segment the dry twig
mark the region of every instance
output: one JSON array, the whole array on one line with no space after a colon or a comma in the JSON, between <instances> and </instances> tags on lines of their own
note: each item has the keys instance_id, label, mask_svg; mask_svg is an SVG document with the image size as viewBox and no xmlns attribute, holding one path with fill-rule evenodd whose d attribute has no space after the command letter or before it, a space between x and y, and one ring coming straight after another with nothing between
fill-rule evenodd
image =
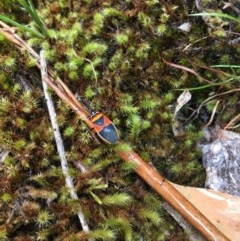
<instances>
[{"instance_id":1,"label":"dry twig","mask_svg":"<svg viewBox=\"0 0 240 241\"><path fill-rule=\"evenodd\" d=\"M72 178L69 174L69 170L67 161L63 142L59 128L58 124L57 124L55 108L53 102L52 98L48 90L48 87L46 82L44 81L48 76L45 58L44 59L44 54L43 49L40 53L40 60L41 72L44 95L45 96L48 109L51 122L54 133L54 135L58 152L60 158L62 170L65 178L66 186L68 187L70 194L71 198L78 201L78 197L74 189L74 186ZM87 233L90 231L89 227L84 216L82 210L78 211L78 217L80 221L83 230Z\"/></svg>"}]
</instances>

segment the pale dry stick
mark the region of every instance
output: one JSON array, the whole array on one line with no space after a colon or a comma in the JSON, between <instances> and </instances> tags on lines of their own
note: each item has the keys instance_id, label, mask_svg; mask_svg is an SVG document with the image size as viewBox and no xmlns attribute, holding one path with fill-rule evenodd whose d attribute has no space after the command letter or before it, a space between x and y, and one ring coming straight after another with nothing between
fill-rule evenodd
<instances>
[{"instance_id":1,"label":"pale dry stick","mask_svg":"<svg viewBox=\"0 0 240 241\"><path fill-rule=\"evenodd\" d=\"M92 61L87 58L84 58L85 60L89 62L92 68L94 75L96 83L97 83L97 75L93 64Z\"/></svg>"},{"instance_id":2,"label":"pale dry stick","mask_svg":"<svg viewBox=\"0 0 240 241\"><path fill-rule=\"evenodd\" d=\"M229 239L216 227L194 206L169 182L165 179L154 169L144 161L134 151L130 150L120 151L120 150L115 152L125 161L129 162L133 162L137 164L136 173L141 177L159 194L165 199L178 211L197 229L209 240L218 241L229 241ZM70 97L66 94L72 92L64 85L60 85L60 89L56 82L60 83L49 76L49 78L43 78L55 91L57 95L75 111L88 126L91 129L93 125L87 116L88 112L81 109L75 109L80 105L73 99L76 99L73 94L70 95L74 97ZM37 61L37 65L40 69L40 65Z\"/></svg>"},{"instance_id":3,"label":"pale dry stick","mask_svg":"<svg viewBox=\"0 0 240 241\"><path fill-rule=\"evenodd\" d=\"M188 44L182 51L183 52L187 50L188 48L196 43L205 39L209 37L210 36L206 36L202 38L197 40L192 43Z\"/></svg>"},{"instance_id":4,"label":"pale dry stick","mask_svg":"<svg viewBox=\"0 0 240 241\"><path fill-rule=\"evenodd\" d=\"M79 169L80 169L82 173L87 173L88 171L88 169L80 162L76 162L78 161L74 162L75 166Z\"/></svg>"},{"instance_id":5,"label":"pale dry stick","mask_svg":"<svg viewBox=\"0 0 240 241\"><path fill-rule=\"evenodd\" d=\"M0 163L3 163L4 161L7 157L10 152L10 151L5 150L1 150L0 157Z\"/></svg>"},{"instance_id":6,"label":"pale dry stick","mask_svg":"<svg viewBox=\"0 0 240 241\"><path fill-rule=\"evenodd\" d=\"M239 127L240 127L240 124L239 124L237 125L236 125L232 127L228 127L228 129L235 129Z\"/></svg>"},{"instance_id":7,"label":"pale dry stick","mask_svg":"<svg viewBox=\"0 0 240 241\"><path fill-rule=\"evenodd\" d=\"M51 122L54 133L57 148L61 163L62 169L65 179L66 184L70 192L71 199L78 200L78 197L74 189L74 186L73 181L70 175L69 174L69 170L67 161L63 142L57 122L55 109L52 98L49 92L48 91L48 86L46 82L45 81L45 77L46 79L48 75L47 72L46 62L44 57L44 53L42 50L40 53L40 58L41 72L43 88L44 92ZM78 211L78 217L80 221L83 231L87 232L88 234L90 230L83 213L82 211Z\"/></svg>"},{"instance_id":8,"label":"pale dry stick","mask_svg":"<svg viewBox=\"0 0 240 241\"><path fill-rule=\"evenodd\" d=\"M216 112L218 106L220 102L219 99L216 103L212 112L211 117L208 122L209 123L205 124L203 128L205 128L209 126L212 122Z\"/></svg>"},{"instance_id":9,"label":"pale dry stick","mask_svg":"<svg viewBox=\"0 0 240 241\"><path fill-rule=\"evenodd\" d=\"M239 114L236 116L228 122L228 123L223 129L225 130L231 128L231 126L236 120L240 118L240 114Z\"/></svg>"}]
</instances>

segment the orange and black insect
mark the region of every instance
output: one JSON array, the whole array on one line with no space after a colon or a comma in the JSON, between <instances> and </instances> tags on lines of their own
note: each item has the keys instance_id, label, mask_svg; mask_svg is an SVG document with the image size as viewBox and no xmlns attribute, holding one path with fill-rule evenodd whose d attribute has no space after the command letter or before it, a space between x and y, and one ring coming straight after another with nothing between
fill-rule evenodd
<instances>
[{"instance_id":1,"label":"orange and black insect","mask_svg":"<svg viewBox=\"0 0 240 241\"><path fill-rule=\"evenodd\" d=\"M101 140L108 144L115 144L119 139L119 134L116 127L115 126L107 116L102 113L98 112L95 112L90 118L90 119L94 126L94 130Z\"/></svg>"}]
</instances>

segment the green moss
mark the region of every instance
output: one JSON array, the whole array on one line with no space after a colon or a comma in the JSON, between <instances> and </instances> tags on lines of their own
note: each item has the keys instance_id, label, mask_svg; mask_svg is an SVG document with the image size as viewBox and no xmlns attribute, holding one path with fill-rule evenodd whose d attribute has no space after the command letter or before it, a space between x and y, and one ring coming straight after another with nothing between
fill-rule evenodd
<instances>
[{"instance_id":1,"label":"green moss","mask_svg":"<svg viewBox=\"0 0 240 241\"><path fill-rule=\"evenodd\" d=\"M41 210L43 211L40 211L37 218L36 219L36 223L40 228L45 227L49 225L52 219L52 215L46 210Z\"/></svg>"},{"instance_id":2,"label":"green moss","mask_svg":"<svg viewBox=\"0 0 240 241\"><path fill-rule=\"evenodd\" d=\"M169 1L167 5L158 1L71 1L59 0L34 3L40 16L47 27L48 38L43 39L29 37L24 33L23 38L37 51L41 48L45 50L48 64L75 94L80 94L82 102L91 110L99 110L108 116L117 126L123 143L114 147L98 144L87 128L75 114L53 95L57 110L57 118L63 137L68 162L79 200L74 201L70 198L61 169L53 135L43 96L39 71L35 68L36 60L24 54L20 54L4 37L0 37L0 58L2 62L0 69L0 146L10 153L1 165L1 180L3 189L0 193L0 214L4 238L24 240L30 234L34 240L86 240L90 237L103 240L149 240L187 240L178 226L161 208L161 200L133 173L136 166L131 163L122 163L114 153L114 149L119 151L136 150L145 160L150 162L167 178L179 184L198 186L204 186L204 172L196 143L202 137L200 115L193 119L198 108L208 97L237 87L238 81L230 81L228 85L210 87L203 90L192 91L192 100L177 114L183 123L184 135L179 137L175 136L172 131L174 109L180 93L176 88L190 88L207 84L184 68L189 68L212 82L229 81L229 77L205 67L215 64L236 64L238 60L238 44L228 44L235 39L231 32L239 32L239 26L231 21L231 28L221 19L212 19L208 22L196 17L189 17L188 13L197 10L189 3L184 5L179 1ZM237 114L238 96L225 94L204 104L204 110L211 115L217 100L219 100L217 123L223 126ZM1 10L15 19L20 19L22 12L6 2L0 1ZM91 229L89 236L81 231L77 215L80 205ZM17 202L24 209L24 219L21 210L16 209L15 218L6 223ZM192 26L188 34L177 28L184 22L190 22ZM77 162L82 162L89 171L83 174L78 167ZM224 68L223 71L238 76L238 69ZM24 16L25 25L34 26L28 17ZM209 1L202 5L212 8Z\"/></svg>"}]
</instances>

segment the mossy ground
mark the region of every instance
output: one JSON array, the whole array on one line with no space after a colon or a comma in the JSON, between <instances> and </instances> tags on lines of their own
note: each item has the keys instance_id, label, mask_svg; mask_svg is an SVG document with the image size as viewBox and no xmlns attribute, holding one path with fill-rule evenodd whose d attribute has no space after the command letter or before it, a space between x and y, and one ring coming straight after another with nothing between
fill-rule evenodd
<instances>
[{"instance_id":1,"label":"mossy ground","mask_svg":"<svg viewBox=\"0 0 240 241\"><path fill-rule=\"evenodd\" d=\"M235 34L239 32L239 26L234 22L217 18L210 18L205 21L200 17L191 17L187 14L199 12L194 1L143 1L139 0L117 1L67 1L63 0L39 1L35 3L38 14L45 24L49 35L43 40L22 32L23 36L36 51L44 48L48 63L73 92L81 95L81 99L90 109L103 111L118 127L122 140L128 143L147 161L152 163L164 177L179 184L194 186L203 186L205 173L201 163L201 156L195 143L202 137L201 128L207 121L214 107L214 102L208 103L196 118L189 118L203 101L213 94L217 94L237 88L238 82L228 78L219 72L213 72L209 67L216 64L239 64L239 45ZM111 147L97 144L91 136L85 125L70 110L66 105L53 94L57 108L58 120L63 136L68 161L79 198L78 202L72 201L66 189L42 91L40 74L33 61L27 53L21 53L0 35L0 89L1 93L0 106L0 147L9 152L8 156L0 165L1 184L0 193L0 240L86 240L76 216L78 209L82 209L91 229L99 240L164 240L179 241L187 239L182 230L161 208L161 200L134 174L130 165L122 163L114 153ZM186 134L180 137L175 137L172 130L173 122L174 104L181 92L175 89L197 87L208 83L187 72L167 65L163 60L187 67L197 72L204 78L214 83L228 81L228 84L193 91L191 103L181 112ZM237 114L239 107L238 91L229 95L223 95L214 100L221 100L215 122L223 126ZM31 21L23 10L19 8L17 2L0 0L1 12L26 25ZM218 11L224 7L224 1L205 1L202 9ZM177 27L186 22L190 22L192 26L189 32L182 31ZM79 171L75 164L79 161L90 170L87 174ZM226 72L235 76L239 74L239 69L226 68ZM131 198L127 201L116 195L122 193ZM234 15L234 10L228 7L225 12ZM113 204L107 204L108 197Z\"/></svg>"}]
</instances>

